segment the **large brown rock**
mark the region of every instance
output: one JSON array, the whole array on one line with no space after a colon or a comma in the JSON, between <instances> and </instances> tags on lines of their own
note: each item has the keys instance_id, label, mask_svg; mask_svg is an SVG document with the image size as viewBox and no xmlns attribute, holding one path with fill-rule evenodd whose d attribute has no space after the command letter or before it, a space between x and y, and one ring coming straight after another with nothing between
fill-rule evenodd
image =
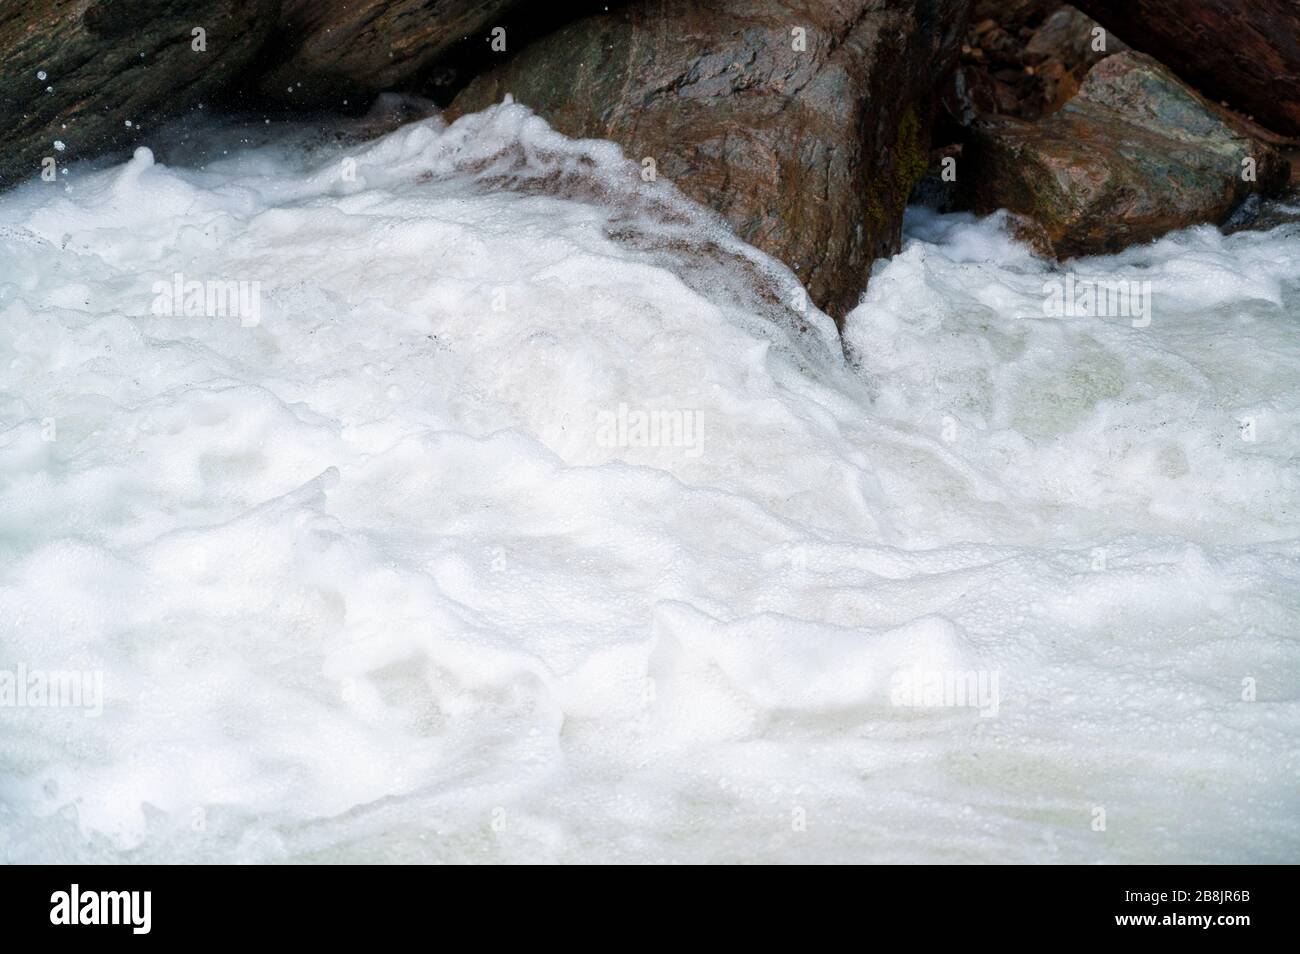
<instances>
[{"instance_id":1,"label":"large brown rock","mask_svg":"<svg viewBox=\"0 0 1300 954\"><path fill-rule=\"evenodd\" d=\"M58 165L134 141L143 132L220 88L249 61L271 28L278 0L24 0L0 6L0 189L41 173L43 158L53 157ZM204 30L198 44L194 29Z\"/></svg>"},{"instance_id":2,"label":"large brown rock","mask_svg":"<svg viewBox=\"0 0 1300 954\"><path fill-rule=\"evenodd\" d=\"M508 63L474 80L452 103L447 118L481 109L511 94L569 136L610 138L635 160L654 159L657 175L669 178L686 194L721 213L741 237L794 268L815 302L839 318L859 300L872 260L898 250L902 214L913 185L926 166L932 92L954 59L965 24L969 0L751 0L745 3L657 0L582 19L529 46Z\"/></svg>"},{"instance_id":3,"label":"large brown rock","mask_svg":"<svg viewBox=\"0 0 1300 954\"><path fill-rule=\"evenodd\" d=\"M966 125L979 113L991 113L1033 120L1058 109L1075 94L1088 70L1099 60L1126 48L1116 36L1093 37L1098 24L1073 6L1049 0L1001 6L988 0L980 0L976 6L952 89L948 92L949 111Z\"/></svg>"},{"instance_id":4,"label":"large brown rock","mask_svg":"<svg viewBox=\"0 0 1300 954\"><path fill-rule=\"evenodd\" d=\"M1285 186L1289 171L1283 156L1233 124L1230 116L1189 89L1161 65L1142 53L1124 52L1100 61L1088 74L1078 94L1060 110L1035 124L1004 116L977 124L963 175L975 210L986 212L1004 207L1033 222L1031 235L1051 253L1061 257L1112 252L1132 244L1151 240L1170 230L1200 223L1222 224L1248 195L1276 193Z\"/></svg>"},{"instance_id":5,"label":"large brown rock","mask_svg":"<svg viewBox=\"0 0 1300 954\"><path fill-rule=\"evenodd\" d=\"M466 39L478 38L485 53L489 50L490 30L523 0L282 0L283 13L268 46L264 71L255 83L259 94L272 100L296 106L338 105L339 99L373 94L409 85Z\"/></svg>"},{"instance_id":6,"label":"large brown rock","mask_svg":"<svg viewBox=\"0 0 1300 954\"><path fill-rule=\"evenodd\" d=\"M1300 135L1300 4L1295 0L1075 0L1076 4L1104 26L1119 33L1129 44L1161 61L1202 92L1251 115L1261 123L1288 135Z\"/></svg>"}]
</instances>

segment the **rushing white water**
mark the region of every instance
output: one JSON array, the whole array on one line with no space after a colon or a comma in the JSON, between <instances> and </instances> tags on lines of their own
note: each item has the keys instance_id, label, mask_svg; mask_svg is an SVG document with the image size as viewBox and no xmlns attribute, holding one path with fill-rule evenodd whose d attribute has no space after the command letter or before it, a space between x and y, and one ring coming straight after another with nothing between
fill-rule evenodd
<instances>
[{"instance_id":1,"label":"rushing white water","mask_svg":"<svg viewBox=\"0 0 1300 954\"><path fill-rule=\"evenodd\" d=\"M521 107L507 104L445 128L434 118L363 144L266 129L261 140L230 131L0 195L0 667L102 673L102 714L26 702L0 708L0 860L1297 861L1300 847L1300 228L1233 235L1197 228L1112 258L1072 263L1070 277L1151 281L1150 319L1044 317L1044 289L1067 279L986 221L915 213L903 252L879 266L840 346L825 315L798 312L794 278L604 144L566 141ZM965 673L983 691L974 705L908 705L902 688L926 685ZM184 314L187 283L232 283L230 305Z\"/></svg>"}]
</instances>

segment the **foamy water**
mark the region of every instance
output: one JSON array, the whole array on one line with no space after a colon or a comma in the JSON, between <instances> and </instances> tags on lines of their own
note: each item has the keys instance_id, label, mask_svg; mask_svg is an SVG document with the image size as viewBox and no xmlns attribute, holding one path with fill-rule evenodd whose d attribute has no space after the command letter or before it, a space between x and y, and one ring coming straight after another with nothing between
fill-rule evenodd
<instances>
[{"instance_id":1,"label":"foamy water","mask_svg":"<svg viewBox=\"0 0 1300 954\"><path fill-rule=\"evenodd\" d=\"M219 133L102 171L83 169L0 197L0 667L102 673L102 713L33 704L0 707L0 859L7 861L1300 861L1300 227L1231 236L1196 228L1114 257L1049 267L987 221L914 212L903 252L880 265L839 346L830 319L801 305L794 278L605 144L570 142L510 104L444 127L431 119L362 145L276 130ZM1149 319L1045 316L1044 295L1066 281L1150 282ZM969 679L977 698L926 695L933 678Z\"/></svg>"}]
</instances>

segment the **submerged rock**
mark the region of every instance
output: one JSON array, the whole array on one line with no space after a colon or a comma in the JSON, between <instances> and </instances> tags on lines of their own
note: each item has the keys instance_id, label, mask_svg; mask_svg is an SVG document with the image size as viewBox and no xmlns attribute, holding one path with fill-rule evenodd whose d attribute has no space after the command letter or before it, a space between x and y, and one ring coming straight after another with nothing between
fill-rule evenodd
<instances>
[{"instance_id":1,"label":"submerged rock","mask_svg":"<svg viewBox=\"0 0 1300 954\"><path fill-rule=\"evenodd\" d=\"M1281 154L1232 124L1231 117L1200 97L1148 56L1128 51L1103 60L1089 72L1078 94L1056 113L1034 124L1009 117L988 118L976 125L963 181L978 212L1006 208L1032 222L1029 235L1047 252L1062 257L1110 252L1155 238L1170 230L1200 223L1223 224L1242 201L1252 194L1274 194L1286 185L1289 170Z\"/></svg>"},{"instance_id":2,"label":"submerged rock","mask_svg":"<svg viewBox=\"0 0 1300 954\"><path fill-rule=\"evenodd\" d=\"M1300 4L1291 0L1075 0L1079 6L1106 27L1113 29L1136 47L1160 60L1199 90L1253 116L1259 122L1288 135L1300 135Z\"/></svg>"},{"instance_id":3,"label":"submerged rock","mask_svg":"<svg viewBox=\"0 0 1300 954\"><path fill-rule=\"evenodd\" d=\"M74 3L63 0L33 0L0 8L0 135L0 188L62 167L63 163L135 141L140 133L215 91L248 63L269 31L278 3L274 0L98 0Z\"/></svg>"},{"instance_id":4,"label":"submerged rock","mask_svg":"<svg viewBox=\"0 0 1300 954\"><path fill-rule=\"evenodd\" d=\"M902 214L910 191L926 166L933 90L955 59L969 0L807 0L797 3L757 0L742 5L668 0L656 4L641 3L578 20L528 47L509 62L473 81L451 104L448 118L482 109L511 94L569 136L612 138L650 174L669 178L686 194L720 212L741 237L792 267L816 303L838 317L854 305L865 285L871 261L898 249Z\"/></svg>"}]
</instances>

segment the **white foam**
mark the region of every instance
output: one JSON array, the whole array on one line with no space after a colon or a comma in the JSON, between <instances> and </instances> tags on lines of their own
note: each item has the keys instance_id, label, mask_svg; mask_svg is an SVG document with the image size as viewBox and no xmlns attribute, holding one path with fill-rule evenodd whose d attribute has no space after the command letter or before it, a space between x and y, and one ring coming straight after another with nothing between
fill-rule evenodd
<instances>
[{"instance_id":1,"label":"white foam","mask_svg":"<svg viewBox=\"0 0 1300 954\"><path fill-rule=\"evenodd\" d=\"M516 104L443 125L433 118L365 144L300 130L165 132L124 165L26 185L0 200L0 663L105 671L104 715L41 707L0 709L0 856L6 860L1294 860L1300 837L1297 772L1300 237L1294 228L1228 237L1201 228L1071 270L1153 282L1153 322L1043 318L1042 283L1061 278L988 221L914 213L905 250L876 269L867 298L846 322L847 363L826 315L792 309L794 278L603 143L568 141ZM155 315L154 284L185 280L258 284L261 318ZM906 672L998 673L998 709L894 704L893 680ZM645 446L635 438L637 414L667 428ZM624 406L624 431L612 441L597 430Z\"/></svg>"}]
</instances>

